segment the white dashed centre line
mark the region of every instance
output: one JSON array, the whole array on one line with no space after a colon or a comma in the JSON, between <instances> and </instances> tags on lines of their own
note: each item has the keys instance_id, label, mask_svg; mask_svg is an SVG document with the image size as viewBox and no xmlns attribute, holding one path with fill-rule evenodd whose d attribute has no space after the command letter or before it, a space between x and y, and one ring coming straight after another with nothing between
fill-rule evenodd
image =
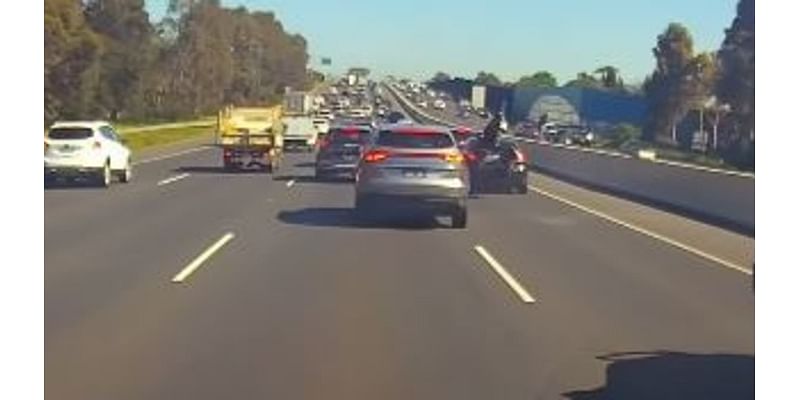
<instances>
[{"instance_id":1,"label":"white dashed centre line","mask_svg":"<svg viewBox=\"0 0 800 400\"><path fill-rule=\"evenodd\" d=\"M207 260L227 243L234 238L234 233L229 232L224 235L216 242L202 253L176 275L172 279L172 283L182 283Z\"/></svg>"},{"instance_id":2,"label":"white dashed centre line","mask_svg":"<svg viewBox=\"0 0 800 400\"><path fill-rule=\"evenodd\" d=\"M157 183L157 186L161 186L176 182L180 180L184 179L190 176L190 174L188 173L185 173L178 175L162 180Z\"/></svg>"},{"instance_id":3,"label":"white dashed centre line","mask_svg":"<svg viewBox=\"0 0 800 400\"><path fill-rule=\"evenodd\" d=\"M536 301L525 288L483 247L477 244L474 249L484 260L517 295L525 303L533 303Z\"/></svg>"}]
</instances>

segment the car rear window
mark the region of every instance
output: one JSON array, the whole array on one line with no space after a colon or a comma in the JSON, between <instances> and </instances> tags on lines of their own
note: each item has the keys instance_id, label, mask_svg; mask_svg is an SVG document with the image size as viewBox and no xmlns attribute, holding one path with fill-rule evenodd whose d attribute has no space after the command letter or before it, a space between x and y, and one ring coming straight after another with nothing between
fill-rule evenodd
<instances>
[{"instance_id":1,"label":"car rear window","mask_svg":"<svg viewBox=\"0 0 800 400\"><path fill-rule=\"evenodd\" d=\"M331 132L331 141L334 143L364 143L368 141L370 136L370 131L366 129L336 129Z\"/></svg>"},{"instance_id":2,"label":"car rear window","mask_svg":"<svg viewBox=\"0 0 800 400\"><path fill-rule=\"evenodd\" d=\"M402 148L425 149L439 149L453 147L454 143L452 137L446 133L434 131L421 131L417 130L409 131L398 131L384 130L379 133L377 141L377 145L381 146Z\"/></svg>"},{"instance_id":3,"label":"car rear window","mask_svg":"<svg viewBox=\"0 0 800 400\"><path fill-rule=\"evenodd\" d=\"M59 140L76 140L85 139L89 138L93 136L93 132L90 128L72 127L61 127L59 128L53 128L49 130L48 136L49 138Z\"/></svg>"}]
</instances>

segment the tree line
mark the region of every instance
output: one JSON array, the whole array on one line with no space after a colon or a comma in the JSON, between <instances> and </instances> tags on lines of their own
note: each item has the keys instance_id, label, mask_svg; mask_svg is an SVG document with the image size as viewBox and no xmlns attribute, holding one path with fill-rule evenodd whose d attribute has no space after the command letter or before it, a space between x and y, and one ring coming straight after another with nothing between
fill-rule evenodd
<instances>
[{"instance_id":1,"label":"tree line","mask_svg":"<svg viewBox=\"0 0 800 400\"><path fill-rule=\"evenodd\" d=\"M593 73L583 72L577 74L576 78L565 83L563 86L568 87L577 87L598 89L602 90L623 91L625 88L619 69L613 66L603 66L596 69ZM522 76L515 82L504 82L492 72L480 71L472 81L477 85L499 86L519 88L551 88L560 87L557 79L551 72L543 70L529 75ZM436 73L431 80L435 82L447 81L451 79L450 75L441 71Z\"/></svg>"},{"instance_id":2,"label":"tree line","mask_svg":"<svg viewBox=\"0 0 800 400\"><path fill-rule=\"evenodd\" d=\"M640 88L632 88L625 85L617 67L606 65L589 72L582 72L561 86L596 89L624 93L642 93L647 104L647 115L642 138L647 141L691 147L692 135L679 135L679 126L685 132L702 131L711 132L708 149L717 153L734 165L746 168L754 168L754 99L754 52L755 48L754 31L754 0L738 0L736 16L725 33L724 41L718 51L695 53L693 39L688 29L680 23L672 23L657 37L653 53L656 65L654 71L648 75ZM555 76L546 70L520 77L516 82L504 82L491 72L481 71L472 80L475 84L520 88L528 87L553 88L560 86ZM432 79L435 83L451 79L447 73L437 72Z\"/></svg>"},{"instance_id":3,"label":"tree line","mask_svg":"<svg viewBox=\"0 0 800 400\"><path fill-rule=\"evenodd\" d=\"M716 151L730 162L741 167L754 167L754 102L755 98L754 81L754 58L755 42L754 37L755 11L754 0L739 0L736 15L730 27L725 31L725 37L720 49L715 52L694 54L692 36L686 27L677 23L670 24L663 33L659 35L653 53L656 60L656 69L646 78L643 88L648 107L648 114L644 132L646 140L672 144L691 145L691 136L680 138L677 132L679 124L686 123L687 115L693 114L691 120L696 122L688 129L691 131L712 131L711 150Z\"/></svg>"},{"instance_id":4,"label":"tree line","mask_svg":"<svg viewBox=\"0 0 800 400\"><path fill-rule=\"evenodd\" d=\"M311 74L306 68L308 60L307 43L303 36L286 32L281 23L272 12L249 11L243 7L232 9L222 7L219 0L170 0L167 14L162 21L151 23L143 0L45 0L44 26L45 32L45 91L44 118L46 124L57 119L92 119L96 118L142 120L187 118L212 113L224 104L269 104L279 100L286 87L306 88Z\"/></svg>"}]
</instances>

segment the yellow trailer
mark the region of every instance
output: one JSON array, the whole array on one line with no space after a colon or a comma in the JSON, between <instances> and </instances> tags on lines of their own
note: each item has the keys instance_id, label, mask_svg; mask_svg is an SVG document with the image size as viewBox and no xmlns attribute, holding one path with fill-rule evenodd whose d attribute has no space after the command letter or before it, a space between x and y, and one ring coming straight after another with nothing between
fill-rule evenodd
<instances>
[{"instance_id":1,"label":"yellow trailer","mask_svg":"<svg viewBox=\"0 0 800 400\"><path fill-rule=\"evenodd\" d=\"M283 153L283 138L285 127L282 121L283 110L281 106L267 107L237 107L229 106L219 111L217 118L217 143L223 150L223 164L225 169L232 170L254 167L262 168L269 172L275 172L280 166Z\"/></svg>"}]
</instances>

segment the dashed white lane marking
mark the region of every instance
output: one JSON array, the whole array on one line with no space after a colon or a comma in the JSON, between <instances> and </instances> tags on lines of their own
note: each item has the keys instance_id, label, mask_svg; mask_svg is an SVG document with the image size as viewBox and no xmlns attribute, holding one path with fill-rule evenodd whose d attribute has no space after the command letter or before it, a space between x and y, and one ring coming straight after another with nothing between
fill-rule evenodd
<instances>
[{"instance_id":1,"label":"dashed white lane marking","mask_svg":"<svg viewBox=\"0 0 800 400\"><path fill-rule=\"evenodd\" d=\"M535 299L530 294L494 257L483 247L477 244L474 249L484 260L500 277L518 296L524 303L534 303Z\"/></svg>"},{"instance_id":2,"label":"dashed white lane marking","mask_svg":"<svg viewBox=\"0 0 800 400\"><path fill-rule=\"evenodd\" d=\"M227 243L235 237L233 233L228 232L212 245L197 257L188 265L172 278L172 283L182 283L207 260Z\"/></svg>"},{"instance_id":3,"label":"dashed white lane marking","mask_svg":"<svg viewBox=\"0 0 800 400\"><path fill-rule=\"evenodd\" d=\"M190 176L190 174L188 173L185 173L178 175L162 180L157 183L157 186L161 186L176 182L180 180L184 179Z\"/></svg>"}]
</instances>

